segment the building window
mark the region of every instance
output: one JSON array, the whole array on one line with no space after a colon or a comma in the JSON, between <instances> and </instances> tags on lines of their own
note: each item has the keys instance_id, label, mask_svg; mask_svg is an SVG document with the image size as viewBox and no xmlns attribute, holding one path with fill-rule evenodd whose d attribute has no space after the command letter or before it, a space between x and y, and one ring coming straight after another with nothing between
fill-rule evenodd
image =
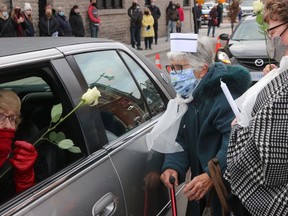
<instances>
[{"instance_id":1,"label":"building window","mask_svg":"<svg viewBox=\"0 0 288 216\"><path fill-rule=\"evenodd\" d=\"M122 0L97 0L97 8L100 9L116 9L123 8L122 4Z\"/></svg>"},{"instance_id":2,"label":"building window","mask_svg":"<svg viewBox=\"0 0 288 216\"><path fill-rule=\"evenodd\" d=\"M189 6L189 0L183 0L183 6Z\"/></svg>"}]
</instances>

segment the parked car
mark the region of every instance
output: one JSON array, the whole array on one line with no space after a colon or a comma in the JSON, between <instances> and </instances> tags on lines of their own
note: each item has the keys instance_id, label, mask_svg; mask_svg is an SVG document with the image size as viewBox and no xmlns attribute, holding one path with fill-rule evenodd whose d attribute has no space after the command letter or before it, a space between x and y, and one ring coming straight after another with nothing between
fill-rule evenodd
<instances>
[{"instance_id":1,"label":"parked car","mask_svg":"<svg viewBox=\"0 0 288 216\"><path fill-rule=\"evenodd\" d=\"M253 13L253 4L254 0L246 0L242 1L242 2L240 6L242 11L242 16L252 15Z\"/></svg>"},{"instance_id":2,"label":"parked car","mask_svg":"<svg viewBox=\"0 0 288 216\"><path fill-rule=\"evenodd\" d=\"M251 15L244 18L237 26L230 37L228 34L222 34L219 36L221 40L226 40L227 42L224 48L218 50L215 61L221 61L225 63L239 64L246 67L250 71L251 77L253 81L258 81L263 75L263 69L269 62L264 35L265 34L260 33L258 25L256 22L256 17ZM277 64L275 60L272 59L270 63Z\"/></svg>"},{"instance_id":3,"label":"parked car","mask_svg":"<svg viewBox=\"0 0 288 216\"><path fill-rule=\"evenodd\" d=\"M45 140L37 145L38 157L35 166L36 185L0 204L0 215L67 215L71 216L104 215L165 215L170 209L169 203L170 197L167 189L160 181L159 177L164 155L156 152L148 151L145 140L145 136L153 127L165 109L168 101L176 95L169 81L169 74L158 69L151 61L135 50L121 43L105 39L81 38L41 38L4 38L0 40L1 47L0 54L0 88L12 90L17 93L21 100L22 105L21 114L23 119L17 131L17 139L26 140L32 143L47 130L51 120L50 113L52 107L56 104L62 104L64 114L68 113L77 105L88 88L97 87L101 94L98 105L94 107L86 106L80 108L55 129L61 131L81 149L81 153L75 153L59 148Z\"/></svg>"},{"instance_id":4,"label":"parked car","mask_svg":"<svg viewBox=\"0 0 288 216\"><path fill-rule=\"evenodd\" d=\"M209 7L205 4L202 5L202 9L201 12L202 10L201 21L201 25L207 25L209 20L209 13L211 9L209 9Z\"/></svg>"}]
</instances>

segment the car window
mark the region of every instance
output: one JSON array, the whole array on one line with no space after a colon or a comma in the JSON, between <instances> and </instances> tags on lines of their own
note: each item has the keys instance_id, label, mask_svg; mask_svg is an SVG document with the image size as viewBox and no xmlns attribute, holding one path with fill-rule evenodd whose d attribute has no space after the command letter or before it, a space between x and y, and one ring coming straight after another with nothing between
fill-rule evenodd
<instances>
[{"instance_id":1,"label":"car window","mask_svg":"<svg viewBox=\"0 0 288 216\"><path fill-rule=\"evenodd\" d=\"M256 21L254 20L244 20L237 28L234 33L232 37L232 40L264 40L264 34L262 34L259 30L259 28Z\"/></svg>"},{"instance_id":2,"label":"car window","mask_svg":"<svg viewBox=\"0 0 288 216\"><path fill-rule=\"evenodd\" d=\"M39 139L48 129L51 124L51 110L54 105L58 104L62 104L64 112L71 109L71 107L66 107L66 104L62 103L63 94L60 93L53 90L57 84L49 85L48 82L41 77L35 76L25 76L25 72L19 70L18 74L9 73L5 78L3 74L0 83L0 89L5 90L12 90L18 95L21 101L21 122L17 128L15 140L25 141L34 145L38 155L34 165L35 183L39 183L66 167L84 155L81 152L77 153L73 153L67 149L63 149L57 146L59 140L49 141L50 132L61 133L67 138L72 140L76 147L81 143L83 143L83 140L79 141L79 129L75 127L76 124L68 123L73 119L64 122L48 133L40 141ZM1 190L0 203L5 202L16 195L13 189L13 184L7 184L7 190L6 189ZM14 171L11 165L7 165L7 171L0 178L0 185L12 176ZM41 69L33 69L29 68L31 74L35 70L35 72L40 72L44 75L45 71ZM3 80L8 80L10 81L3 82ZM12 183L13 178L9 179Z\"/></svg>"},{"instance_id":3,"label":"car window","mask_svg":"<svg viewBox=\"0 0 288 216\"><path fill-rule=\"evenodd\" d=\"M106 132L109 141L113 140L140 125L150 118L150 114L144 97L139 88L140 85L146 85L145 78L142 77L140 83L135 82L134 78L130 73L128 69L116 51L104 51L75 55L74 57L80 68L87 82L89 87L96 86L101 93L101 98L100 96L98 107Z\"/></svg>"},{"instance_id":4,"label":"car window","mask_svg":"<svg viewBox=\"0 0 288 216\"><path fill-rule=\"evenodd\" d=\"M165 109L165 105L160 95L155 86L151 80L145 73L141 67L131 58L126 53L122 52L120 52L122 56L127 64L130 70L135 77L135 78L143 93L145 99L151 112L152 116L154 116L158 114L163 112Z\"/></svg>"}]
</instances>

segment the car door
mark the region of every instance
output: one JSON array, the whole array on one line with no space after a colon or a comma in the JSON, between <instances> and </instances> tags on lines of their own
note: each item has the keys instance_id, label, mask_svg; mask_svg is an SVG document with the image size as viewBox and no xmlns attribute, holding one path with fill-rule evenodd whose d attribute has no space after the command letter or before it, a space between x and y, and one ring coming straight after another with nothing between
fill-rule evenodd
<instances>
[{"instance_id":1,"label":"car door","mask_svg":"<svg viewBox=\"0 0 288 216\"><path fill-rule=\"evenodd\" d=\"M107 137L108 142L103 147L108 153L120 179L127 206L127 215L157 215L169 201L169 195L167 190L160 180L161 167L164 159L164 155L156 152L149 152L147 148L145 136L152 128L157 120L165 109L168 98L165 94L165 89L143 62L138 58L132 55L134 53L119 49L111 49L99 51L91 52L75 55L73 57L80 69L86 81L90 87L96 86L101 91L101 96L97 107L100 113Z\"/></svg>"},{"instance_id":2,"label":"car door","mask_svg":"<svg viewBox=\"0 0 288 216\"><path fill-rule=\"evenodd\" d=\"M60 149L52 144L48 144L43 148L38 150L38 157L44 159L39 162L41 164L45 159L48 166L44 168L40 166L35 165L35 176L39 176L38 171L47 173L55 163L60 163L56 170L46 175L32 187L1 204L0 209L0 215L81 215L85 216L90 215L127 215L127 209L120 180L113 163L106 149L100 148L107 139L100 136L101 132L101 126L99 126L99 119L94 107L87 106L79 109L76 113L72 115L56 129L65 132L66 136L72 139L76 146L80 147L81 151L79 155ZM9 62L10 64L0 65L0 88L14 90L23 101L22 108L28 110L27 115L32 113L38 116L23 118L23 123L28 120L27 126L33 124L37 127L43 123L45 118L50 116L50 110L46 112L48 97L44 97L48 93L56 102L62 104L64 113L68 113L80 100L82 95L87 89L87 84L83 86L83 83L75 76L67 62L59 53L53 61L48 58L42 58L41 52L38 52L36 57L29 59L29 63L21 60L21 55L10 56L5 58L5 63ZM21 138L26 139L29 128L24 126ZM87 143L93 143L95 150L87 149ZM65 159L69 159L69 163L63 164ZM36 94L41 94L41 97L32 97ZM30 54L26 53L25 58L29 58ZM47 149L51 150L52 147L52 154L48 153ZM40 109L40 104L45 104ZM44 126L44 130L48 129ZM57 154L60 150L61 154Z\"/></svg>"}]
</instances>

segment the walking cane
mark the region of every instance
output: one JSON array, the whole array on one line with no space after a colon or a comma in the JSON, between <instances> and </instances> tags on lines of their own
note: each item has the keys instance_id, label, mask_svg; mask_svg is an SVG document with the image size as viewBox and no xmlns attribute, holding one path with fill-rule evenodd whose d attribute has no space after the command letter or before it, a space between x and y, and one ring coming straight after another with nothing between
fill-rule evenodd
<instances>
[{"instance_id":1,"label":"walking cane","mask_svg":"<svg viewBox=\"0 0 288 216\"><path fill-rule=\"evenodd\" d=\"M176 202L175 191L175 187L174 183L175 181L175 177L171 176L170 175L169 181L172 185L172 189L170 189L171 202L172 208L172 216L177 216L177 207Z\"/></svg>"}]
</instances>

